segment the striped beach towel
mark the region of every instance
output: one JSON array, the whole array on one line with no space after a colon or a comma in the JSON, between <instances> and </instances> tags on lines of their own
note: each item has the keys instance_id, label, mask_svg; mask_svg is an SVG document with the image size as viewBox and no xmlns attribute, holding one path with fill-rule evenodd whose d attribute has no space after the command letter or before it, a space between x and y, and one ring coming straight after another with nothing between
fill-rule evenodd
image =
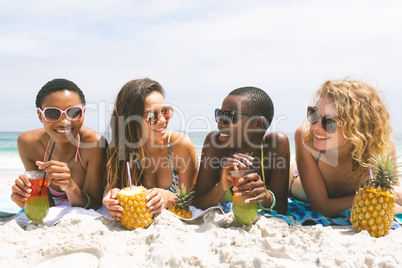
<instances>
[{"instance_id":1,"label":"striped beach towel","mask_svg":"<svg viewBox=\"0 0 402 268\"><path fill-rule=\"evenodd\" d=\"M310 206L308 203L293 199L294 198L288 198L288 210L287 215L277 214L274 216L262 210L257 211L262 215L269 217L274 217L282 219L286 221L289 225L304 224L320 224L324 226L334 225L347 226L351 226L350 217L350 209L343 212L336 218L330 218L323 215L319 213L312 211ZM232 211L232 202L224 201L222 204L223 209L226 213ZM400 228L401 226L395 219L392 224L392 229Z\"/></svg>"},{"instance_id":2,"label":"striped beach towel","mask_svg":"<svg viewBox=\"0 0 402 268\"><path fill-rule=\"evenodd\" d=\"M328 226L332 224L344 226L348 226L351 225L350 218L350 209L343 212L336 218L330 218L323 215L319 213L312 211L309 204L301 201L290 198L288 198L288 211L287 215L277 214L275 217L285 220L288 224L293 225L297 223L303 224L306 223L313 223L320 224L324 226Z\"/></svg>"}]
</instances>

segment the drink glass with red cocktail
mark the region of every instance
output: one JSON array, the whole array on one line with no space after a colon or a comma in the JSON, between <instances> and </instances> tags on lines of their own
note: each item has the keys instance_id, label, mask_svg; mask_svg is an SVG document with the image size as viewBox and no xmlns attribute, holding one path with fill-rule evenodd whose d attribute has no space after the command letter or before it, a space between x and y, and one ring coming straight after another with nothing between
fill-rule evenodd
<instances>
[{"instance_id":1,"label":"drink glass with red cocktail","mask_svg":"<svg viewBox=\"0 0 402 268\"><path fill-rule=\"evenodd\" d=\"M256 202L252 203L245 203L246 198L247 200L251 196L236 196L237 190L233 194L233 213L236 219L239 223L244 225L248 225L254 222L257 216L258 212L258 205ZM241 184L237 181L248 174L255 172L253 169L244 169L240 170L236 170L230 171L230 175L234 177L233 183L236 187Z\"/></svg>"},{"instance_id":2,"label":"drink glass with red cocktail","mask_svg":"<svg viewBox=\"0 0 402 268\"><path fill-rule=\"evenodd\" d=\"M36 170L38 171L28 171L24 173L24 174L31 183L31 194L26 202L24 207L25 213L28 219L32 220L33 222L38 223L45 218L48 212L49 208L49 202L47 192L48 181L46 177L46 173L43 171Z\"/></svg>"}]
</instances>

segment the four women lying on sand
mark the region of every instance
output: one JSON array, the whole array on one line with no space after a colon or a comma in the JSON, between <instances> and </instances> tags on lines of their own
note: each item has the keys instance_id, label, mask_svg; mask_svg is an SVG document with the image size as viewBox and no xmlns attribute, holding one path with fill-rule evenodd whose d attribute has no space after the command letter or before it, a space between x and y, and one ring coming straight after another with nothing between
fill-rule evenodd
<instances>
[{"instance_id":1,"label":"four women lying on sand","mask_svg":"<svg viewBox=\"0 0 402 268\"><path fill-rule=\"evenodd\" d=\"M204 142L200 165L194 145L187 135L166 129L173 114L173 108L165 103L163 88L158 82L145 78L130 81L124 85L117 96L110 124L112 131L111 143L107 146L106 140L93 130L83 127L85 99L83 93L73 82L63 79L56 79L49 82L39 91L37 98L38 115L44 129L28 131L18 137L18 149L26 170L45 170L49 175L50 183L49 192L55 198L68 199L72 206L98 209L101 205L102 197L109 214L118 221L123 210L116 199L117 192L128 185L128 162L133 185L142 185L148 188L147 205L154 214L174 205L176 186L183 184L189 188L194 186L195 194L194 206L203 209L213 206L224 200L231 201L233 190L248 198L246 202L259 202L261 207L286 215L288 193L294 198L309 202L313 210L329 217L335 217L351 207L355 192L368 175L370 159L376 156L396 155L395 146L392 140L388 113L378 92L367 84L357 81L326 81L316 93L313 105L307 108L307 123L297 129L295 134L296 164L289 165L290 151L287 135L279 132L267 133L274 114L274 107L270 98L263 90L253 87L238 88L229 93L215 113L218 130L208 134ZM13 186L12 200L22 208L30 193L29 181L21 174ZM252 166L253 172L244 177L244 184L234 187L229 172L235 169L245 169ZM49 145L54 143L55 147L50 161L45 161L49 150ZM396 213L401 213L401 199L397 199ZM398 187L397 196L401 194Z\"/></svg>"}]
</instances>

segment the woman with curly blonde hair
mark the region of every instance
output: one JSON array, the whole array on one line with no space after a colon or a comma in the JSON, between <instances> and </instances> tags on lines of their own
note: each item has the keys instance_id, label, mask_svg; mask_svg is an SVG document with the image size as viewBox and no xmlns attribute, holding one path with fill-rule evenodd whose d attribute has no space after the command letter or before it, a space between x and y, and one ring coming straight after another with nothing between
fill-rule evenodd
<instances>
[{"instance_id":1,"label":"woman with curly blonde hair","mask_svg":"<svg viewBox=\"0 0 402 268\"><path fill-rule=\"evenodd\" d=\"M355 192L368 176L370 160L376 156L386 157L390 154L396 158L395 146L391 137L392 131L389 114L378 91L366 83L358 81L342 81L326 81L314 96L315 106L309 106L307 110L307 124L298 128L295 134L296 157L297 169L291 179L289 191L292 196L303 201L308 201L312 209L317 212L329 217L335 217L345 210L351 208Z\"/></svg>"}]
</instances>

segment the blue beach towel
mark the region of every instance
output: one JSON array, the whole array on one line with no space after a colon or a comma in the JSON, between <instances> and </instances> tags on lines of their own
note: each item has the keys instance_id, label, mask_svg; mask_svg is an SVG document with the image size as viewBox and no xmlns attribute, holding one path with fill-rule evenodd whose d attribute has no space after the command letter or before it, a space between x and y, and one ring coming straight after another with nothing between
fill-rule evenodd
<instances>
[{"instance_id":1,"label":"blue beach towel","mask_svg":"<svg viewBox=\"0 0 402 268\"><path fill-rule=\"evenodd\" d=\"M290 198L288 198L288 211L286 216L281 214L277 214L276 217L285 220L288 224L293 225L297 223L303 224L307 221L312 221L316 223L316 224L320 224L324 226L328 226L334 224L343 226L347 226L351 225L349 218L350 218L350 210L347 210L341 213L339 217L335 218L330 218L323 215L319 213L312 211L309 204L301 201Z\"/></svg>"},{"instance_id":2,"label":"blue beach towel","mask_svg":"<svg viewBox=\"0 0 402 268\"><path fill-rule=\"evenodd\" d=\"M14 215L23 212L23 209L22 209L12 201L9 194L1 194L0 197L0 217L5 217Z\"/></svg>"},{"instance_id":3,"label":"blue beach towel","mask_svg":"<svg viewBox=\"0 0 402 268\"><path fill-rule=\"evenodd\" d=\"M350 210L346 210L340 214L340 216L336 218L330 218L323 215L319 213L312 211L310 206L308 203L297 200L288 197L288 208L287 215L277 214L274 216L262 210L258 210L259 214L266 216L279 218L285 220L288 224L293 226L298 223L302 224L308 222L313 222L316 224L320 224L324 226L334 225L347 226L351 226L350 217ZM223 209L226 213L232 211L232 202L224 201L222 204ZM392 229L400 228L401 226L395 219L392 224ZM397 216L402 216L402 214L398 214Z\"/></svg>"}]
</instances>

